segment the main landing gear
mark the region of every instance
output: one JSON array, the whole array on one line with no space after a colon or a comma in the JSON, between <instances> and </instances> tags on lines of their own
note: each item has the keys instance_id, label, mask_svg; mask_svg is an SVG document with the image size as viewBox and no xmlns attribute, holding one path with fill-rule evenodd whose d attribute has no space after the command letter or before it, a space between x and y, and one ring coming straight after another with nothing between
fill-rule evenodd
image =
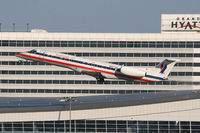
<instances>
[{"instance_id":1,"label":"main landing gear","mask_svg":"<svg viewBox=\"0 0 200 133\"><path fill-rule=\"evenodd\" d=\"M17 65L20 65L24 63L22 62L24 61L20 60L18 62L17 60Z\"/></svg>"}]
</instances>

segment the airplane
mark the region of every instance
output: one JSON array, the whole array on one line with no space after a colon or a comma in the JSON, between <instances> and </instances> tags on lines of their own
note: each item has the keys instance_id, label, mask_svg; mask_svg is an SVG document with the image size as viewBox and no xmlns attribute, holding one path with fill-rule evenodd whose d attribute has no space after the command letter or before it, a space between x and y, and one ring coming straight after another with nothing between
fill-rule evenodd
<instances>
[{"instance_id":1,"label":"airplane","mask_svg":"<svg viewBox=\"0 0 200 133\"><path fill-rule=\"evenodd\" d=\"M174 66L179 60L177 59L166 59L161 62L153 68L142 68L130 66L118 65L105 62L96 61L78 57L67 54L60 53L47 51L45 50L38 49L35 49L25 52L18 53L16 56L25 60L44 62L49 64L67 68L93 77L96 78L97 82L102 83L104 82L104 79L113 79L133 81L138 80L136 81L153 82L157 82L165 80L167 80L170 72Z\"/></svg>"}]
</instances>

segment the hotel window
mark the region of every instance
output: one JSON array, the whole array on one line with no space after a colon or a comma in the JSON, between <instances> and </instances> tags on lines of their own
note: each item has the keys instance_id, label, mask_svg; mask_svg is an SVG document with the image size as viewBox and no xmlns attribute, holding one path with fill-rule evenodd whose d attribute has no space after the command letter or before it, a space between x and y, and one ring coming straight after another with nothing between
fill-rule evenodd
<instances>
[{"instance_id":1,"label":"hotel window","mask_svg":"<svg viewBox=\"0 0 200 133\"><path fill-rule=\"evenodd\" d=\"M114 48L119 47L119 43L117 41L113 41L115 42L112 42L112 47Z\"/></svg>"},{"instance_id":2,"label":"hotel window","mask_svg":"<svg viewBox=\"0 0 200 133\"><path fill-rule=\"evenodd\" d=\"M120 57L126 57L126 53L120 53L120 55L119 53Z\"/></svg>"},{"instance_id":3,"label":"hotel window","mask_svg":"<svg viewBox=\"0 0 200 133\"><path fill-rule=\"evenodd\" d=\"M133 57L133 53L127 53L127 57ZM136 54L136 53L135 52L135 54Z\"/></svg>"},{"instance_id":4,"label":"hotel window","mask_svg":"<svg viewBox=\"0 0 200 133\"><path fill-rule=\"evenodd\" d=\"M133 42L127 42L127 48L133 48Z\"/></svg>"},{"instance_id":5,"label":"hotel window","mask_svg":"<svg viewBox=\"0 0 200 133\"><path fill-rule=\"evenodd\" d=\"M82 46L85 47L89 47L89 43L91 42L87 41L83 41L83 42Z\"/></svg>"},{"instance_id":6,"label":"hotel window","mask_svg":"<svg viewBox=\"0 0 200 133\"><path fill-rule=\"evenodd\" d=\"M179 48L185 48L185 42L179 42Z\"/></svg>"},{"instance_id":7,"label":"hotel window","mask_svg":"<svg viewBox=\"0 0 200 133\"><path fill-rule=\"evenodd\" d=\"M97 42L95 41L91 41L90 43L90 47L97 47L96 44L97 46Z\"/></svg>"},{"instance_id":8,"label":"hotel window","mask_svg":"<svg viewBox=\"0 0 200 133\"><path fill-rule=\"evenodd\" d=\"M111 47L111 42L106 41L105 43L105 47Z\"/></svg>"},{"instance_id":9,"label":"hotel window","mask_svg":"<svg viewBox=\"0 0 200 133\"><path fill-rule=\"evenodd\" d=\"M157 48L163 48L163 42L157 42Z\"/></svg>"},{"instance_id":10,"label":"hotel window","mask_svg":"<svg viewBox=\"0 0 200 133\"><path fill-rule=\"evenodd\" d=\"M178 42L172 42L172 48L178 48Z\"/></svg>"},{"instance_id":11,"label":"hotel window","mask_svg":"<svg viewBox=\"0 0 200 133\"><path fill-rule=\"evenodd\" d=\"M193 48L194 46L193 47L193 42L186 42L186 48Z\"/></svg>"},{"instance_id":12,"label":"hotel window","mask_svg":"<svg viewBox=\"0 0 200 133\"><path fill-rule=\"evenodd\" d=\"M134 47L136 48L140 48L141 46L141 42L134 42Z\"/></svg>"},{"instance_id":13,"label":"hotel window","mask_svg":"<svg viewBox=\"0 0 200 133\"><path fill-rule=\"evenodd\" d=\"M89 56L89 53L84 53L81 55L85 56ZM102 54L102 56L103 56L103 55Z\"/></svg>"},{"instance_id":14,"label":"hotel window","mask_svg":"<svg viewBox=\"0 0 200 133\"><path fill-rule=\"evenodd\" d=\"M126 46L126 42L120 42L120 46L121 48L125 48Z\"/></svg>"},{"instance_id":15,"label":"hotel window","mask_svg":"<svg viewBox=\"0 0 200 133\"><path fill-rule=\"evenodd\" d=\"M151 53L150 52L149 57L155 57L155 53Z\"/></svg>"},{"instance_id":16,"label":"hotel window","mask_svg":"<svg viewBox=\"0 0 200 133\"><path fill-rule=\"evenodd\" d=\"M39 47L45 47L45 41L39 41Z\"/></svg>"},{"instance_id":17,"label":"hotel window","mask_svg":"<svg viewBox=\"0 0 200 133\"><path fill-rule=\"evenodd\" d=\"M38 47L38 41L32 41L32 47Z\"/></svg>"},{"instance_id":18,"label":"hotel window","mask_svg":"<svg viewBox=\"0 0 200 133\"><path fill-rule=\"evenodd\" d=\"M17 47L23 47L23 41L17 41Z\"/></svg>"},{"instance_id":19,"label":"hotel window","mask_svg":"<svg viewBox=\"0 0 200 133\"><path fill-rule=\"evenodd\" d=\"M54 41L54 45L52 46L56 47L60 47L60 41Z\"/></svg>"},{"instance_id":20,"label":"hotel window","mask_svg":"<svg viewBox=\"0 0 200 133\"><path fill-rule=\"evenodd\" d=\"M162 57L162 53L156 53L156 57Z\"/></svg>"},{"instance_id":21,"label":"hotel window","mask_svg":"<svg viewBox=\"0 0 200 133\"><path fill-rule=\"evenodd\" d=\"M118 57L118 53L112 53L112 57Z\"/></svg>"},{"instance_id":22,"label":"hotel window","mask_svg":"<svg viewBox=\"0 0 200 133\"><path fill-rule=\"evenodd\" d=\"M75 42L73 41L69 41L68 43L68 47L74 47L75 46Z\"/></svg>"},{"instance_id":23,"label":"hotel window","mask_svg":"<svg viewBox=\"0 0 200 133\"><path fill-rule=\"evenodd\" d=\"M10 45L11 47L15 47L16 45L16 41L10 41Z\"/></svg>"},{"instance_id":24,"label":"hotel window","mask_svg":"<svg viewBox=\"0 0 200 133\"><path fill-rule=\"evenodd\" d=\"M46 47L52 47L52 41L46 41Z\"/></svg>"},{"instance_id":25,"label":"hotel window","mask_svg":"<svg viewBox=\"0 0 200 133\"><path fill-rule=\"evenodd\" d=\"M194 48L200 48L200 42L194 42Z\"/></svg>"},{"instance_id":26,"label":"hotel window","mask_svg":"<svg viewBox=\"0 0 200 133\"><path fill-rule=\"evenodd\" d=\"M142 42L142 47L144 48L148 48L148 42Z\"/></svg>"},{"instance_id":27,"label":"hotel window","mask_svg":"<svg viewBox=\"0 0 200 133\"><path fill-rule=\"evenodd\" d=\"M3 46L7 47L8 45L8 40L3 40L2 42L2 46Z\"/></svg>"},{"instance_id":28,"label":"hotel window","mask_svg":"<svg viewBox=\"0 0 200 133\"><path fill-rule=\"evenodd\" d=\"M148 57L148 53L144 53L140 54L141 56L142 57Z\"/></svg>"},{"instance_id":29,"label":"hotel window","mask_svg":"<svg viewBox=\"0 0 200 133\"><path fill-rule=\"evenodd\" d=\"M193 57L193 54L188 53L187 55L186 53L186 57Z\"/></svg>"},{"instance_id":30,"label":"hotel window","mask_svg":"<svg viewBox=\"0 0 200 133\"><path fill-rule=\"evenodd\" d=\"M61 47L67 47L67 41L61 41Z\"/></svg>"},{"instance_id":31,"label":"hotel window","mask_svg":"<svg viewBox=\"0 0 200 133\"><path fill-rule=\"evenodd\" d=\"M104 42L103 41L99 41L98 43L98 47L104 47Z\"/></svg>"},{"instance_id":32,"label":"hotel window","mask_svg":"<svg viewBox=\"0 0 200 133\"><path fill-rule=\"evenodd\" d=\"M164 42L164 48L170 48L170 42Z\"/></svg>"},{"instance_id":33,"label":"hotel window","mask_svg":"<svg viewBox=\"0 0 200 133\"><path fill-rule=\"evenodd\" d=\"M149 42L149 48L155 48L156 47L155 42Z\"/></svg>"},{"instance_id":34,"label":"hotel window","mask_svg":"<svg viewBox=\"0 0 200 133\"><path fill-rule=\"evenodd\" d=\"M24 47L31 47L31 41L24 41Z\"/></svg>"}]
</instances>

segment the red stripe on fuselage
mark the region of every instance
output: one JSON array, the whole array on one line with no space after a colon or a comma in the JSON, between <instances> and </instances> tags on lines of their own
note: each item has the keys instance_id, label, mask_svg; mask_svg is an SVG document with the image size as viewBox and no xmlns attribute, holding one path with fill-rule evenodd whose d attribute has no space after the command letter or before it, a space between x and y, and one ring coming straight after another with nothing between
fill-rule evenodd
<instances>
[{"instance_id":1,"label":"red stripe on fuselage","mask_svg":"<svg viewBox=\"0 0 200 133\"><path fill-rule=\"evenodd\" d=\"M46 61L47 62L59 64L68 66L81 68L84 69L93 71L98 72L106 73L107 74L119 76L124 78L128 78L130 79L142 81L149 82L156 82L154 81L148 80L146 79L138 78L130 76L119 74L117 74L115 73L102 70L94 69L95 68L90 68L83 66L71 64L59 61L52 60L38 57L33 56L20 53L16 55L19 56L20 56L34 59L42 61Z\"/></svg>"}]
</instances>

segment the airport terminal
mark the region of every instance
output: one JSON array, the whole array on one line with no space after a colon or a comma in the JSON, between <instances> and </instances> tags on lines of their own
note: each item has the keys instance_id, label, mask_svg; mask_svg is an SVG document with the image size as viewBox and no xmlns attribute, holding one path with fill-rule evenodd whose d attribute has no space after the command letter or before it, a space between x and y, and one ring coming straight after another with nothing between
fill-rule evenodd
<instances>
[{"instance_id":1,"label":"airport terminal","mask_svg":"<svg viewBox=\"0 0 200 133\"><path fill-rule=\"evenodd\" d=\"M200 14L163 14L161 17L161 33L51 33L45 30L38 29L34 29L29 32L0 32L0 105L0 132L33 132L37 133L42 132L91 132L95 133L102 132L147 133L200 133L200 102L199 98L200 94L199 88L200 82ZM167 80L159 82L127 81L123 80L106 80L102 83L97 82L95 78L69 69L42 62L27 61L21 60L15 55L19 53L32 50L33 49L40 49L74 55L78 57L116 64L120 65L144 68L149 67L154 67L163 60L169 58L181 60L176 64Z\"/></svg>"}]
</instances>

